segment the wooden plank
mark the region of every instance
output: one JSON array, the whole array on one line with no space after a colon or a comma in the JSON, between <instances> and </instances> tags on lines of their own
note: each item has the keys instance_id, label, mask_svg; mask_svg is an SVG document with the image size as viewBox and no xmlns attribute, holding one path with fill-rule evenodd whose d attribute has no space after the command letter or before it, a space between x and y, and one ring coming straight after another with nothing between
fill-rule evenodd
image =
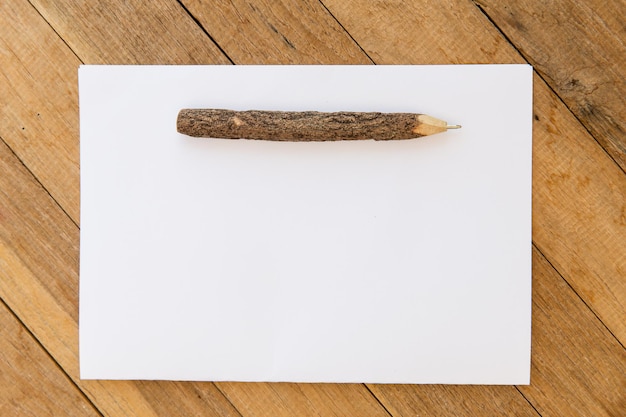
<instances>
[{"instance_id":1,"label":"wooden plank","mask_svg":"<svg viewBox=\"0 0 626 417\"><path fill-rule=\"evenodd\" d=\"M366 64L371 62L344 30L317 0L285 1L257 0L253 1L235 0L227 2L216 2L208 0L183 0L185 6L237 64Z\"/></svg>"},{"instance_id":2,"label":"wooden plank","mask_svg":"<svg viewBox=\"0 0 626 417\"><path fill-rule=\"evenodd\" d=\"M535 76L535 113L533 155L533 240L542 252L622 343L626 343L626 243L626 176L560 102L539 79Z\"/></svg>"},{"instance_id":3,"label":"wooden plank","mask_svg":"<svg viewBox=\"0 0 626 417\"><path fill-rule=\"evenodd\" d=\"M576 295L572 293L566 283L538 251L533 251L533 360L531 385L518 387L535 406L542 416L620 416L626 409L626 351Z\"/></svg>"},{"instance_id":4,"label":"wooden plank","mask_svg":"<svg viewBox=\"0 0 626 417\"><path fill-rule=\"evenodd\" d=\"M540 78L534 77L534 105L536 114L533 151L533 239L549 260L624 344L626 340L625 306L626 296L626 217L626 179L616 165L570 113ZM450 62L449 54L453 51L458 59L468 62L523 62L522 58L510 44L503 42L495 27L486 24L487 18L471 3L435 2L427 8L411 3L324 0L324 3L363 48L380 64L409 64ZM449 25L460 16L464 19L457 25ZM394 39L399 39L401 47L393 48ZM472 37L464 36L466 32L472 32Z\"/></svg>"},{"instance_id":5,"label":"wooden plank","mask_svg":"<svg viewBox=\"0 0 626 417\"><path fill-rule=\"evenodd\" d=\"M274 417L283 416L287 417L296 416L379 416L383 417L389 415L361 384L305 384L283 383L260 383L256 384L242 383L217 383L218 387L231 401L243 416L250 417L270 416Z\"/></svg>"},{"instance_id":6,"label":"wooden plank","mask_svg":"<svg viewBox=\"0 0 626 417\"><path fill-rule=\"evenodd\" d=\"M540 416L518 392L514 386L488 386L428 385L368 385L370 389L393 416L397 417L406 416L453 416L457 417L492 416Z\"/></svg>"},{"instance_id":7,"label":"wooden plank","mask_svg":"<svg viewBox=\"0 0 626 417\"><path fill-rule=\"evenodd\" d=\"M95 416L99 415L92 405L73 384L30 334L8 309L4 303L0 302L0 415L7 417L16 416L34 416L53 415L76 416Z\"/></svg>"},{"instance_id":8,"label":"wooden plank","mask_svg":"<svg viewBox=\"0 0 626 417\"><path fill-rule=\"evenodd\" d=\"M377 64L458 64L481 63L525 63L524 59L515 52L506 41L471 3L452 0L438 1L430 0L418 2L350 0L320 0L324 4L359 45Z\"/></svg>"},{"instance_id":9,"label":"wooden plank","mask_svg":"<svg viewBox=\"0 0 626 417\"><path fill-rule=\"evenodd\" d=\"M241 415L217 388L214 383L206 382L151 381L138 381L133 383L158 416L193 416L218 415L222 417L237 417Z\"/></svg>"},{"instance_id":10,"label":"wooden plank","mask_svg":"<svg viewBox=\"0 0 626 417\"><path fill-rule=\"evenodd\" d=\"M626 29L623 22L626 18L626 3L622 0L582 1L570 0L556 0L548 2L539 2L531 0L514 1L486 0L476 0L480 6L514 44L613 158L626 170Z\"/></svg>"},{"instance_id":11,"label":"wooden plank","mask_svg":"<svg viewBox=\"0 0 626 417\"><path fill-rule=\"evenodd\" d=\"M30 0L33 5L80 58L85 64L226 64L231 63L211 40L175 0L91 2L68 0Z\"/></svg>"},{"instance_id":12,"label":"wooden plank","mask_svg":"<svg viewBox=\"0 0 626 417\"><path fill-rule=\"evenodd\" d=\"M102 412L109 416L144 416L171 415L170 410L183 410L190 414L237 416L236 412L231 405L215 387L208 389L176 383L153 386L130 381L83 381L78 378L77 270L78 250L78 228L59 207L4 143L0 141L0 235L0 296L13 310L75 382Z\"/></svg>"},{"instance_id":13,"label":"wooden plank","mask_svg":"<svg viewBox=\"0 0 626 417\"><path fill-rule=\"evenodd\" d=\"M27 1L2 1L0 5L0 95L2 102L0 109L0 135L75 221L79 220L79 163L77 93L77 66L81 63Z\"/></svg>"}]
</instances>

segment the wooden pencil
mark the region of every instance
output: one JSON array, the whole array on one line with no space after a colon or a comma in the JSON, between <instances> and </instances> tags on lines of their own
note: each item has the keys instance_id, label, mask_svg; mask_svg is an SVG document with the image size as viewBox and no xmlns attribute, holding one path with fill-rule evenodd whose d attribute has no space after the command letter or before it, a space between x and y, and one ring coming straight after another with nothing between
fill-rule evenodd
<instances>
[{"instance_id":1,"label":"wooden pencil","mask_svg":"<svg viewBox=\"0 0 626 417\"><path fill-rule=\"evenodd\" d=\"M407 113L357 112L327 112L307 111L299 112L250 110L246 111L237 111L221 109L181 109L177 119L177 131L188 136L233 139L250 139L280 141L331 141L354 140L399 140L416 138L460 128L460 125L450 125L443 121L425 114Z\"/></svg>"}]
</instances>

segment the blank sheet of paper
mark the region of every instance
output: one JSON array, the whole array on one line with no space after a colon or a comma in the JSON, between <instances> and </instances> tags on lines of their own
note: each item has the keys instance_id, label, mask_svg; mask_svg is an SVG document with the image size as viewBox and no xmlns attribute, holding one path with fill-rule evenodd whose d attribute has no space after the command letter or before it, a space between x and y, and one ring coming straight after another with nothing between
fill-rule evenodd
<instances>
[{"instance_id":1,"label":"blank sheet of paper","mask_svg":"<svg viewBox=\"0 0 626 417\"><path fill-rule=\"evenodd\" d=\"M138 379L324 382L498 384L529 384L531 308L531 172L532 68L526 65L462 65L454 66L81 66L79 72L81 153L80 374L85 379ZM176 116L181 108L223 108L227 109L409 112L424 113L464 127L414 140L294 143L193 138L176 133Z\"/></svg>"}]
</instances>

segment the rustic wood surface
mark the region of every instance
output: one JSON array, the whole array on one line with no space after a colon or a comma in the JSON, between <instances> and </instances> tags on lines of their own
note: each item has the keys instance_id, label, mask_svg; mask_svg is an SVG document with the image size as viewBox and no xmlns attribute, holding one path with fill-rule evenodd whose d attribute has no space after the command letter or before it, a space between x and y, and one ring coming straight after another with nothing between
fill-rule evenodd
<instances>
[{"instance_id":1,"label":"rustic wood surface","mask_svg":"<svg viewBox=\"0 0 626 417\"><path fill-rule=\"evenodd\" d=\"M330 416L496 415L553 416L621 416L626 408L626 192L625 156L626 4L619 0L494 1L490 0L398 1L336 0L234 0L229 2L205 0L115 0L108 2L69 0L14 0L0 2L0 344L0 416L47 415L166 416L176 415L255 416L295 415ZM459 386L203 383L143 381L80 381L78 374L79 147L77 73L78 64L274 64L278 63L383 64L526 63L535 66L533 150L533 350L531 386Z\"/></svg>"}]
</instances>

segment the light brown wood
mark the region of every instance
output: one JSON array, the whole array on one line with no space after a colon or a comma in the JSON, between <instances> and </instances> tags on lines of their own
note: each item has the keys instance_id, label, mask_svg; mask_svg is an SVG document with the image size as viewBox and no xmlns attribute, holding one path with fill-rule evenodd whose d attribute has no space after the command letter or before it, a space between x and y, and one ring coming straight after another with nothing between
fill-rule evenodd
<instances>
[{"instance_id":1,"label":"light brown wood","mask_svg":"<svg viewBox=\"0 0 626 417\"><path fill-rule=\"evenodd\" d=\"M524 63L523 57L515 54L505 38L499 34L470 2L453 0L413 2L394 1L390 2L361 0L322 0L324 4L376 64L437 64L502 63Z\"/></svg>"},{"instance_id":2,"label":"light brown wood","mask_svg":"<svg viewBox=\"0 0 626 417\"><path fill-rule=\"evenodd\" d=\"M149 381L138 381L133 383L146 401L152 408L157 416L203 416L207 415L223 417L236 417L241 415L237 410L225 397L213 383L207 382Z\"/></svg>"},{"instance_id":3,"label":"light brown wood","mask_svg":"<svg viewBox=\"0 0 626 417\"><path fill-rule=\"evenodd\" d=\"M85 64L226 64L231 63L220 50L175 0L129 1L118 1L99 3L69 0L31 0L34 6Z\"/></svg>"},{"instance_id":4,"label":"light brown wood","mask_svg":"<svg viewBox=\"0 0 626 417\"><path fill-rule=\"evenodd\" d=\"M269 417L316 416L353 416L386 417L387 413L370 393L361 384L303 384L281 383L261 383L257 384L241 383L227 383L221 382L216 384L244 417L258 417L265 416Z\"/></svg>"},{"instance_id":5,"label":"light brown wood","mask_svg":"<svg viewBox=\"0 0 626 417\"><path fill-rule=\"evenodd\" d=\"M408 385L375 385L367 385L373 393L393 416L422 416L445 417L449 416L462 417L487 416L509 416L513 417L522 416L540 416L520 394L514 386L490 386L426 385L422 386Z\"/></svg>"},{"instance_id":6,"label":"light brown wood","mask_svg":"<svg viewBox=\"0 0 626 417\"><path fill-rule=\"evenodd\" d=\"M217 2L209 0L183 0L184 4L236 64L367 64L372 63L335 19L329 14L321 3L315 0L289 1L258 0L254 1L234 0L226 2Z\"/></svg>"},{"instance_id":7,"label":"light brown wood","mask_svg":"<svg viewBox=\"0 0 626 417\"><path fill-rule=\"evenodd\" d=\"M626 408L626 352L576 294L571 291L567 284L539 252L533 250L533 319L532 344L533 362L530 386L519 386L520 390L533 404L542 416L620 416Z\"/></svg>"},{"instance_id":8,"label":"light brown wood","mask_svg":"<svg viewBox=\"0 0 626 417\"><path fill-rule=\"evenodd\" d=\"M300 142L313 141L376 140L398 140L411 139L444 132L449 128L446 122L423 114L366 112L323 112L313 111L299 112L250 110L240 111L221 109L180 109L177 118L177 132L194 137L233 139L254 139L259 140Z\"/></svg>"},{"instance_id":9,"label":"light brown wood","mask_svg":"<svg viewBox=\"0 0 626 417\"><path fill-rule=\"evenodd\" d=\"M503 31L573 112L613 158L626 170L626 28L623 23L626 18L626 3L622 0L592 1L560 0L545 2L529 0L516 1L477 0L478 4Z\"/></svg>"},{"instance_id":10,"label":"light brown wood","mask_svg":"<svg viewBox=\"0 0 626 417\"><path fill-rule=\"evenodd\" d=\"M2 74L0 81L0 95L3 104L0 113L0 136L12 149L74 220L79 221L79 165L77 95L77 67L81 63L27 1L1 1L0 6L0 70Z\"/></svg>"},{"instance_id":11,"label":"light brown wood","mask_svg":"<svg viewBox=\"0 0 626 417\"><path fill-rule=\"evenodd\" d=\"M85 399L82 393L47 354L10 311L4 303L0 302L0 415L5 417L42 416L48 415L79 416L97 416L98 412L94 409L89 401Z\"/></svg>"},{"instance_id":12,"label":"light brown wood","mask_svg":"<svg viewBox=\"0 0 626 417\"><path fill-rule=\"evenodd\" d=\"M626 343L626 243L626 177L616 164L609 158L571 114L547 88L535 88L535 112L533 158L533 240L542 252L622 343ZM535 84L541 83L535 76Z\"/></svg>"}]
</instances>

